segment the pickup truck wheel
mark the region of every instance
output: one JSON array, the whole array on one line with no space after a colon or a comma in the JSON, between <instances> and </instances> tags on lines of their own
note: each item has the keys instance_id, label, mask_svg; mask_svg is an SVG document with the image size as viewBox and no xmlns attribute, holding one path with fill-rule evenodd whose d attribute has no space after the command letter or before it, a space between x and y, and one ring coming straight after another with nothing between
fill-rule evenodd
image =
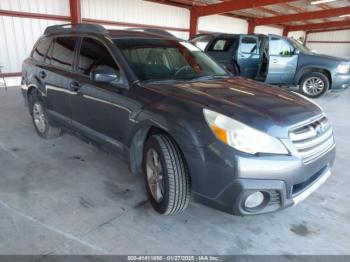
<instances>
[{"instance_id":1,"label":"pickup truck wheel","mask_svg":"<svg viewBox=\"0 0 350 262\"><path fill-rule=\"evenodd\" d=\"M61 135L62 131L60 128L52 126L49 122L48 119L47 113L44 106L42 102L37 96L33 95L31 98L31 111L33 122L35 128L37 133L43 138L48 139L56 137Z\"/></svg>"},{"instance_id":2,"label":"pickup truck wheel","mask_svg":"<svg viewBox=\"0 0 350 262\"><path fill-rule=\"evenodd\" d=\"M144 158L143 163L146 182L146 186L150 202L154 209L159 213L165 215L174 215L185 209L188 205L190 198L190 179L187 167L182 155L178 147L168 136L162 134L160 135L152 135L147 141L144 150Z\"/></svg>"},{"instance_id":3,"label":"pickup truck wheel","mask_svg":"<svg viewBox=\"0 0 350 262\"><path fill-rule=\"evenodd\" d=\"M323 73L317 72L309 72L311 73L306 73L302 78L300 82L300 92L304 95L310 98L316 98L321 96L328 90L330 83L328 78Z\"/></svg>"}]
</instances>

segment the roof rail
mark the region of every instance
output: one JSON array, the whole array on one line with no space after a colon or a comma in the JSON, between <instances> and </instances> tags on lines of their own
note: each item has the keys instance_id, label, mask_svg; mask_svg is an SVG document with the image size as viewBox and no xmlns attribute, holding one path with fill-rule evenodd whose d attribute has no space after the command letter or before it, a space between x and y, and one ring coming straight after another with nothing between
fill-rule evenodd
<instances>
[{"instance_id":1,"label":"roof rail","mask_svg":"<svg viewBox=\"0 0 350 262\"><path fill-rule=\"evenodd\" d=\"M47 35L57 33L62 33L81 32L89 32L102 33L106 33L108 32L104 27L100 25L78 23L80 24L68 24L56 25L50 26L45 29L44 34Z\"/></svg>"},{"instance_id":2,"label":"roof rail","mask_svg":"<svg viewBox=\"0 0 350 262\"><path fill-rule=\"evenodd\" d=\"M154 34L168 36L174 37L174 35L167 31L162 29L152 28L128 28L125 30L133 31L137 31L149 33Z\"/></svg>"}]
</instances>

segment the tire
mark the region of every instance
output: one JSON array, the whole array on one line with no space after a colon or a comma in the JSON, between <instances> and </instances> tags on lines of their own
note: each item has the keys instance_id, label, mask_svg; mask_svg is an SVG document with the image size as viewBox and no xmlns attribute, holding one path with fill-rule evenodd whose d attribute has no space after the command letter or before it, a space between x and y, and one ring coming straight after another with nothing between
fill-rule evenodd
<instances>
[{"instance_id":1,"label":"tire","mask_svg":"<svg viewBox=\"0 0 350 262\"><path fill-rule=\"evenodd\" d=\"M304 75L301 79L299 89L302 94L310 98L317 98L321 96L328 90L330 86L330 82L327 76L324 74L320 72L309 72Z\"/></svg>"},{"instance_id":2,"label":"tire","mask_svg":"<svg viewBox=\"0 0 350 262\"><path fill-rule=\"evenodd\" d=\"M29 99L30 103L30 111L35 129L39 136L45 139L49 139L54 138L59 136L63 133L62 132L61 128L52 126L49 122L49 121L45 106L40 98L36 93L37 92L32 92L30 95Z\"/></svg>"},{"instance_id":3,"label":"tire","mask_svg":"<svg viewBox=\"0 0 350 262\"><path fill-rule=\"evenodd\" d=\"M188 205L190 198L190 179L188 169L178 146L167 136L162 134L150 136L146 143L144 150L143 164L145 176L147 193L151 204L158 213L165 215L174 215L184 210ZM153 163L153 167L157 166L160 175L157 183L155 180L151 168L151 163ZM160 188L160 191L154 190L156 186L151 186L151 184L158 184ZM158 160L155 161L154 152L156 152ZM155 195L155 191L163 193L160 195Z\"/></svg>"}]
</instances>

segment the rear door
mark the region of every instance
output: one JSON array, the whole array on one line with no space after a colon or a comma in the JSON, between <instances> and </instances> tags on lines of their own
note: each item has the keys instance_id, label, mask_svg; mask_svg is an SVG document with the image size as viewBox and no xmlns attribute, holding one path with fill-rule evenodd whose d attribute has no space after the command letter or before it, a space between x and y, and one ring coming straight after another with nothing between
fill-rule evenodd
<instances>
[{"instance_id":1,"label":"rear door","mask_svg":"<svg viewBox=\"0 0 350 262\"><path fill-rule=\"evenodd\" d=\"M249 35L240 35L239 42L239 47L237 52L235 56L235 60L237 61L238 66L240 70L240 75L246 77L251 78L255 78L257 74L259 66L260 59L259 44L259 40L257 36Z\"/></svg>"},{"instance_id":2,"label":"rear door","mask_svg":"<svg viewBox=\"0 0 350 262\"><path fill-rule=\"evenodd\" d=\"M31 81L38 83L40 90L45 90L45 85L47 74L49 73L48 68L47 60L46 56L50 47L52 44L52 38L48 37L41 37L32 52L31 57L35 62L28 72L30 72L34 79ZM27 75L24 77L28 77L28 74L24 74Z\"/></svg>"},{"instance_id":3,"label":"rear door","mask_svg":"<svg viewBox=\"0 0 350 262\"><path fill-rule=\"evenodd\" d=\"M69 101L71 96L77 94L71 90L72 76L72 69L75 56L75 51L78 37L68 36L61 36L54 39L49 51L48 50L47 59L49 64L48 69L49 72L45 75L45 79L46 99L48 112L63 124L69 124L71 119L71 109Z\"/></svg>"},{"instance_id":4,"label":"rear door","mask_svg":"<svg viewBox=\"0 0 350 262\"><path fill-rule=\"evenodd\" d=\"M267 83L278 84L289 84L293 83L294 78L298 62L298 54L294 53L294 48L287 40L280 36L274 35L269 35L269 50L268 48L269 56L269 61L268 72L266 80Z\"/></svg>"}]
</instances>

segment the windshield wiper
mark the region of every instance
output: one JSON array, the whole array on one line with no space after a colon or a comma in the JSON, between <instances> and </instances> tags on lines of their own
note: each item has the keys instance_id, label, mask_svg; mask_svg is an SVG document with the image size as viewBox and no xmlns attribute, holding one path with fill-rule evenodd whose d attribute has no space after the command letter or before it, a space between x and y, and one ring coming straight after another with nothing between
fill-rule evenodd
<instances>
[{"instance_id":1,"label":"windshield wiper","mask_svg":"<svg viewBox=\"0 0 350 262\"><path fill-rule=\"evenodd\" d=\"M144 80L140 82L147 83L156 83L171 82L175 82L180 80L177 79L146 79L148 80Z\"/></svg>"},{"instance_id":2,"label":"windshield wiper","mask_svg":"<svg viewBox=\"0 0 350 262\"><path fill-rule=\"evenodd\" d=\"M197 76L185 78L179 78L161 79L149 79L141 81L141 82L146 83L165 83L174 82L199 81L205 80L220 79L225 79L231 77L228 75L208 75L206 76Z\"/></svg>"},{"instance_id":3,"label":"windshield wiper","mask_svg":"<svg viewBox=\"0 0 350 262\"><path fill-rule=\"evenodd\" d=\"M220 79L225 79L231 77L228 75L209 75L205 76L198 76L188 79L191 81L198 81L205 80Z\"/></svg>"}]
</instances>

